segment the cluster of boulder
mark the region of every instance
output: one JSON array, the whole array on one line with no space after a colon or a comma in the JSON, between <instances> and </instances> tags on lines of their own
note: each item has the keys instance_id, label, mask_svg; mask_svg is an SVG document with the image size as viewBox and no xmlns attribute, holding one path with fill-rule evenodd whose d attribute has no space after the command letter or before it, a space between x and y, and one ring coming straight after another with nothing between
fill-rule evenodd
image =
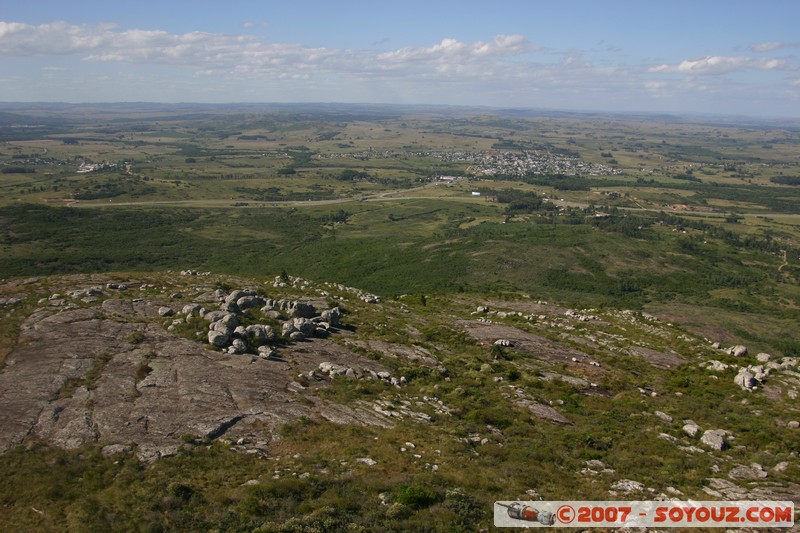
<instances>
[{"instance_id":1,"label":"cluster of boulder","mask_svg":"<svg viewBox=\"0 0 800 533\"><path fill-rule=\"evenodd\" d=\"M387 384L399 387L406 384L407 380L405 376L398 377L394 377L387 371L375 371L366 367L359 369L345 366L330 362L321 362L318 368L320 373L331 378L335 378L341 376L353 379L379 380ZM309 377L314 377L315 372L311 371Z\"/></svg>"},{"instance_id":2,"label":"cluster of boulder","mask_svg":"<svg viewBox=\"0 0 800 533\"><path fill-rule=\"evenodd\" d=\"M273 349L268 345L281 338L293 341L299 341L313 337L326 337L338 326L341 315L339 308L335 307L318 313L313 304L297 301L267 299L250 290L235 290L229 293L219 290L215 294L220 301L219 310L208 311L197 305L184 306L183 313L189 316L198 314L210 323L207 337L209 344L223 349L232 354L240 354L255 350L261 355L268 357L273 354ZM268 324L251 324L246 326L242 324L244 318L251 318L251 309L258 309L266 316L277 321L287 315L288 319L280 321L280 332Z\"/></svg>"},{"instance_id":3,"label":"cluster of boulder","mask_svg":"<svg viewBox=\"0 0 800 533\"><path fill-rule=\"evenodd\" d=\"M708 371L721 372L730 368L739 369L734 377L733 382L744 390L753 391L757 389L773 371L793 369L800 361L796 357L785 357L779 362L771 360L770 354L764 353L756 354L756 360L759 364L746 366L730 365L717 360L710 360L703 365ZM748 354L747 346L737 345L724 350L728 355L745 358ZM716 342L715 348L721 349Z\"/></svg>"},{"instance_id":4,"label":"cluster of boulder","mask_svg":"<svg viewBox=\"0 0 800 533\"><path fill-rule=\"evenodd\" d=\"M312 284L309 280L289 275L275 276L273 284L275 288L291 287L303 290L307 290ZM381 303L381 297L356 288L350 287L340 284L326 283L327 286L338 289L341 292L349 292L353 294L360 300L366 303L375 304ZM328 295L327 291L318 291L324 295Z\"/></svg>"},{"instance_id":5,"label":"cluster of boulder","mask_svg":"<svg viewBox=\"0 0 800 533\"><path fill-rule=\"evenodd\" d=\"M601 319L597 316L592 314L587 314L581 313L575 310L569 309L564 313L564 315L579 321L585 322L592 321L598 321Z\"/></svg>"},{"instance_id":6,"label":"cluster of boulder","mask_svg":"<svg viewBox=\"0 0 800 533\"><path fill-rule=\"evenodd\" d=\"M190 269L188 270L183 270L179 273L183 276L210 276L212 272L208 271L202 272L196 270Z\"/></svg>"}]
</instances>

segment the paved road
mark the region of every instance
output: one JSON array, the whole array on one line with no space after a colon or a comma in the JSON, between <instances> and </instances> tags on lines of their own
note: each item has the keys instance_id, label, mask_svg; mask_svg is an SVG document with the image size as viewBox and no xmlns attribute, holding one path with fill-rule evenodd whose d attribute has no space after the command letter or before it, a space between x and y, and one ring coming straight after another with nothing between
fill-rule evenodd
<instances>
[{"instance_id":1,"label":"paved road","mask_svg":"<svg viewBox=\"0 0 800 533\"><path fill-rule=\"evenodd\" d=\"M421 200L430 199L465 202L483 202L487 199L482 196L460 195L409 195L411 193L446 185L439 183L431 183L419 187L382 192L374 194L321 200L275 201L268 202L236 199L208 199L111 202L106 203L73 201L66 204L72 207L115 207L138 206L171 206L245 208L321 206L358 202L375 202ZM728 216L726 212L700 212L659 208L633 207L621 207L618 209L630 212L665 212L680 215L689 215L716 218ZM761 212L736 212L744 217L767 217L800 221L800 214L792 214ZM553 202L558 206L578 208L582 209L588 207L589 203L572 202L556 200Z\"/></svg>"}]
</instances>

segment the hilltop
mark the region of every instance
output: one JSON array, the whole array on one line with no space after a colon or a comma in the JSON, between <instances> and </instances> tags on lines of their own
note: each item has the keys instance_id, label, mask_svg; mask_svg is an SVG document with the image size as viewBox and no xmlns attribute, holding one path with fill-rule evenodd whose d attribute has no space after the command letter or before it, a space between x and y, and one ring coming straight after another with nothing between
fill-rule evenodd
<instances>
[{"instance_id":1,"label":"hilltop","mask_svg":"<svg viewBox=\"0 0 800 533\"><path fill-rule=\"evenodd\" d=\"M795 499L798 493L798 358L752 351L698 336L659 317L623 309L572 308L522 293L403 295L388 299L340 284L284 276L265 281L184 270L180 272L55 276L6 281L0 288L5 316L4 345L9 347L0 376L4 486L3 528L61 529L75 523L120 529L157 527L168 519L173 528L290 530L290 524L414 528L424 523L445 529L454 523L471 530L489 525L491 504L495 499L629 498Z\"/></svg>"}]
</instances>

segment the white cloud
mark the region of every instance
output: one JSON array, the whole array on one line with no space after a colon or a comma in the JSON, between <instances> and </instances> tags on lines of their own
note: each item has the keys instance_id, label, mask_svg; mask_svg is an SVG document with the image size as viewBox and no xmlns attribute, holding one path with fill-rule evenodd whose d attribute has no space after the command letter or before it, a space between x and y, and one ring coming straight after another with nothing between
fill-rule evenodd
<instances>
[{"instance_id":1,"label":"white cloud","mask_svg":"<svg viewBox=\"0 0 800 533\"><path fill-rule=\"evenodd\" d=\"M264 28L269 27L272 25L270 23L266 22L259 22L247 21L240 24L244 28Z\"/></svg>"},{"instance_id":2,"label":"white cloud","mask_svg":"<svg viewBox=\"0 0 800 533\"><path fill-rule=\"evenodd\" d=\"M770 42L767 42L750 45L750 49L755 52L769 52L774 51L779 49L792 48L800 48L800 42L783 42L774 41Z\"/></svg>"},{"instance_id":3,"label":"white cloud","mask_svg":"<svg viewBox=\"0 0 800 533\"><path fill-rule=\"evenodd\" d=\"M784 46L779 42L767 42L751 45L751 50L758 52L766 52L773 51Z\"/></svg>"},{"instance_id":4,"label":"white cloud","mask_svg":"<svg viewBox=\"0 0 800 533\"><path fill-rule=\"evenodd\" d=\"M649 72L660 73L678 73L708 75L716 75L745 70L795 70L796 66L783 59L761 58L755 58L743 56L708 56L692 60L685 60L678 64L662 64L650 68Z\"/></svg>"},{"instance_id":5,"label":"white cloud","mask_svg":"<svg viewBox=\"0 0 800 533\"><path fill-rule=\"evenodd\" d=\"M109 45L113 42L115 26L109 24L90 26L80 26L70 25L64 22L55 22L36 26L20 23L9 23L0 21L0 56L24 57L38 55L65 55L86 52L100 47Z\"/></svg>"},{"instance_id":6,"label":"white cloud","mask_svg":"<svg viewBox=\"0 0 800 533\"><path fill-rule=\"evenodd\" d=\"M467 43L451 38L445 38L441 42L430 47L406 47L396 50L379 54L378 59L385 65L400 64L410 62L437 62L458 60L466 62L488 57L517 55L537 49L528 43L523 35L496 35L491 42L477 41L473 43Z\"/></svg>"}]
</instances>

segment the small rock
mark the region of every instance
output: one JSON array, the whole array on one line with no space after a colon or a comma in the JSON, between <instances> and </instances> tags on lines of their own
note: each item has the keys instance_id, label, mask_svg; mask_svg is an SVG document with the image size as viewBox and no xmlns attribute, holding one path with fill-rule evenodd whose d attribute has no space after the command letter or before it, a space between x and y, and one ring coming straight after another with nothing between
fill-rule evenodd
<instances>
[{"instance_id":1,"label":"small rock","mask_svg":"<svg viewBox=\"0 0 800 533\"><path fill-rule=\"evenodd\" d=\"M756 355L756 359L757 361L762 363L766 363L770 361L771 355L767 353L760 353Z\"/></svg>"},{"instance_id":2,"label":"small rock","mask_svg":"<svg viewBox=\"0 0 800 533\"><path fill-rule=\"evenodd\" d=\"M185 315L190 316L200 313L201 307L199 304L188 304L183 307L181 312Z\"/></svg>"},{"instance_id":3,"label":"small rock","mask_svg":"<svg viewBox=\"0 0 800 533\"><path fill-rule=\"evenodd\" d=\"M131 453L132 449L131 445L121 444L112 444L102 447L101 453L103 457L109 457L113 455L122 454L126 454Z\"/></svg>"},{"instance_id":4,"label":"small rock","mask_svg":"<svg viewBox=\"0 0 800 533\"><path fill-rule=\"evenodd\" d=\"M235 354L241 354L246 353L247 349L247 345L241 339L237 338L232 341L230 349L233 349Z\"/></svg>"},{"instance_id":5,"label":"small rock","mask_svg":"<svg viewBox=\"0 0 800 533\"><path fill-rule=\"evenodd\" d=\"M789 467L789 463L786 461L784 461L779 463L772 468L773 473L781 473L785 471Z\"/></svg>"},{"instance_id":6,"label":"small rock","mask_svg":"<svg viewBox=\"0 0 800 533\"><path fill-rule=\"evenodd\" d=\"M357 457L356 462L364 464L368 466L373 466L377 464L377 461L374 460L368 457L361 457L363 458L358 458Z\"/></svg>"},{"instance_id":7,"label":"small rock","mask_svg":"<svg viewBox=\"0 0 800 533\"><path fill-rule=\"evenodd\" d=\"M626 493L635 492L639 492L644 490L644 485L641 483L636 481L624 479L614 483L611 487L612 490L619 491Z\"/></svg>"},{"instance_id":8,"label":"small rock","mask_svg":"<svg viewBox=\"0 0 800 533\"><path fill-rule=\"evenodd\" d=\"M711 371L720 372L725 370L729 368L729 365L725 364L720 361L716 360L711 360L706 363L706 368Z\"/></svg>"},{"instance_id":9,"label":"small rock","mask_svg":"<svg viewBox=\"0 0 800 533\"><path fill-rule=\"evenodd\" d=\"M800 422L796 421L790 421L789 423L788 421L787 427L795 429L800 428Z\"/></svg>"},{"instance_id":10,"label":"small rock","mask_svg":"<svg viewBox=\"0 0 800 533\"><path fill-rule=\"evenodd\" d=\"M672 423L673 421L673 417L663 412L659 411L655 411L654 414L659 418L664 421L668 423Z\"/></svg>"},{"instance_id":11,"label":"small rock","mask_svg":"<svg viewBox=\"0 0 800 533\"><path fill-rule=\"evenodd\" d=\"M264 345L258 347L258 352L259 356L260 356L267 359L274 357L275 353L274 349L268 346Z\"/></svg>"},{"instance_id":12,"label":"small rock","mask_svg":"<svg viewBox=\"0 0 800 533\"><path fill-rule=\"evenodd\" d=\"M173 316L174 312L171 308L162 306L163 307L159 307L158 312L159 316L164 317Z\"/></svg>"},{"instance_id":13,"label":"small rock","mask_svg":"<svg viewBox=\"0 0 800 533\"><path fill-rule=\"evenodd\" d=\"M685 424L682 429L687 435L694 438L701 429L701 427L691 420L684 420Z\"/></svg>"}]
</instances>

